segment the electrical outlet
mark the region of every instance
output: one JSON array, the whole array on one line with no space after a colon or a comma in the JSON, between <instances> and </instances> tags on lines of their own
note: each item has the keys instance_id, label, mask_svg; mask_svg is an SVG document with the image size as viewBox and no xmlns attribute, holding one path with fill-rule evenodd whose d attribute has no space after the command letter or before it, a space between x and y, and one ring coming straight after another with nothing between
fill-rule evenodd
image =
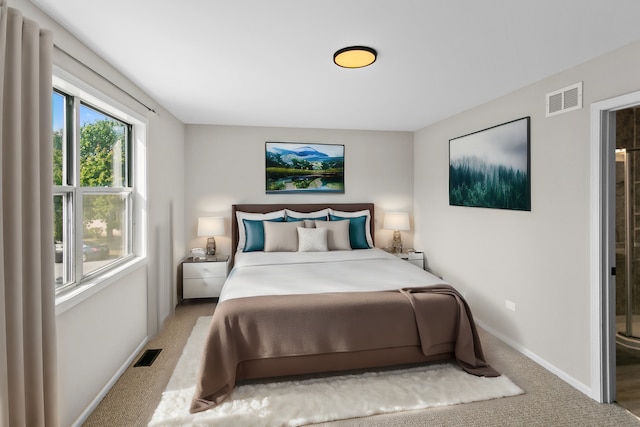
<instances>
[{"instance_id":1,"label":"electrical outlet","mask_svg":"<svg viewBox=\"0 0 640 427\"><path fill-rule=\"evenodd\" d=\"M505 307L510 310L514 312L516 311L516 304L513 302L509 300L505 300Z\"/></svg>"}]
</instances>

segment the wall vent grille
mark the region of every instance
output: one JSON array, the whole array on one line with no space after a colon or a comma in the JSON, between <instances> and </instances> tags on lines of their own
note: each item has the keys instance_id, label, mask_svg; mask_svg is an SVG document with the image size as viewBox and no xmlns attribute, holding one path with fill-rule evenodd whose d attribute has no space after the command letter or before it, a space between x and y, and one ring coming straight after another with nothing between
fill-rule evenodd
<instances>
[{"instance_id":1,"label":"wall vent grille","mask_svg":"<svg viewBox=\"0 0 640 427\"><path fill-rule=\"evenodd\" d=\"M546 116L548 117L579 109L582 109L582 93L583 83L580 82L573 85L557 90L546 95Z\"/></svg>"}]
</instances>

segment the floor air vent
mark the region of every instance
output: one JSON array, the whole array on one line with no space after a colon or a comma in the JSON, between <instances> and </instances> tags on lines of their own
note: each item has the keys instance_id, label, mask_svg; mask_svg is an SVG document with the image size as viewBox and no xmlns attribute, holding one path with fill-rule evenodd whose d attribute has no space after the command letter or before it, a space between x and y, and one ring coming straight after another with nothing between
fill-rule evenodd
<instances>
[{"instance_id":1,"label":"floor air vent","mask_svg":"<svg viewBox=\"0 0 640 427\"><path fill-rule=\"evenodd\" d=\"M548 117L579 109L582 109L582 82L581 82L547 94L546 97L546 116Z\"/></svg>"},{"instance_id":2,"label":"floor air vent","mask_svg":"<svg viewBox=\"0 0 640 427\"><path fill-rule=\"evenodd\" d=\"M155 360L161 351L161 349L147 349L143 354L137 362L135 363L134 367L138 367L143 366L147 367L152 365Z\"/></svg>"}]
</instances>

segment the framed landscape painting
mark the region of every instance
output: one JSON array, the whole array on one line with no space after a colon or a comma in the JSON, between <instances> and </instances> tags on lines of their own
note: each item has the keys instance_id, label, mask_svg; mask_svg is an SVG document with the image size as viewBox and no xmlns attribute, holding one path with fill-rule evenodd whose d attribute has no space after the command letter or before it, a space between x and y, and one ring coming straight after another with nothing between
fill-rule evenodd
<instances>
[{"instance_id":1,"label":"framed landscape painting","mask_svg":"<svg viewBox=\"0 0 640 427\"><path fill-rule=\"evenodd\" d=\"M319 144L276 142L266 142L266 157L265 161L266 177L266 193L344 193L344 145L330 144Z\"/></svg>"},{"instance_id":2,"label":"framed landscape painting","mask_svg":"<svg viewBox=\"0 0 640 427\"><path fill-rule=\"evenodd\" d=\"M516 120L453 139L449 141L450 164L449 169L449 205L531 211L530 182L530 116Z\"/></svg>"}]
</instances>

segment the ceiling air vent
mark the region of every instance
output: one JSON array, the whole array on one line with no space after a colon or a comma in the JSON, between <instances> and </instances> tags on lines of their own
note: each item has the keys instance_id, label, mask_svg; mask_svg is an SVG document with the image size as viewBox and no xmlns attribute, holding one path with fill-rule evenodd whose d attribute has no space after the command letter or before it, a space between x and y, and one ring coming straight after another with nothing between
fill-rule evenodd
<instances>
[{"instance_id":1,"label":"ceiling air vent","mask_svg":"<svg viewBox=\"0 0 640 427\"><path fill-rule=\"evenodd\" d=\"M546 116L548 117L579 109L582 109L582 89L583 83L580 82L575 84L547 94L546 97Z\"/></svg>"}]
</instances>

